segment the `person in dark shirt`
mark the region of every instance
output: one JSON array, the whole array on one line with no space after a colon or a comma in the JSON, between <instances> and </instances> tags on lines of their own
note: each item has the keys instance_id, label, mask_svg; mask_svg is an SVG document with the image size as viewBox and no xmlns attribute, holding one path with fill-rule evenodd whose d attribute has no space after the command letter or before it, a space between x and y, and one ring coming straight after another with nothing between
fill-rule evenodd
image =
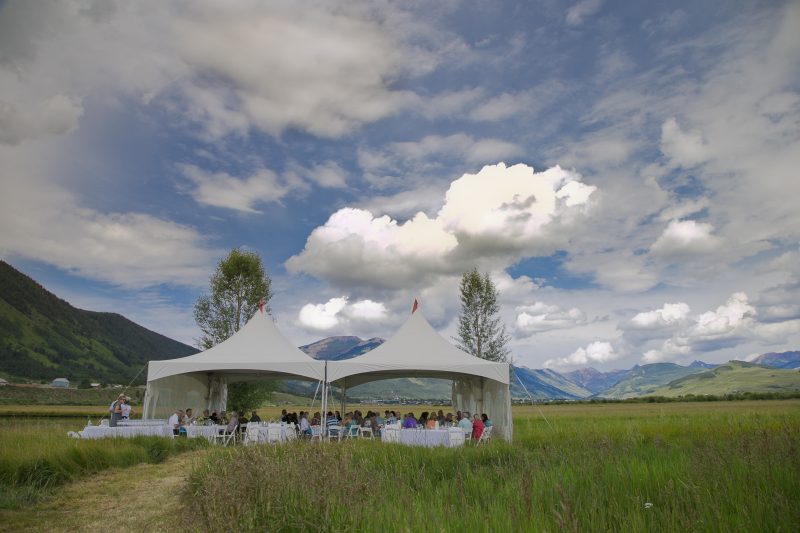
<instances>
[{"instance_id":1,"label":"person in dark shirt","mask_svg":"<svg viewBox=\"0 0 800 533\"><path fill-rule=\"evenodd\" d=\"M261 422L261 418L258 416L256 411L254 410L251 415L250 422Z\"/></svg>"}]
</instances>

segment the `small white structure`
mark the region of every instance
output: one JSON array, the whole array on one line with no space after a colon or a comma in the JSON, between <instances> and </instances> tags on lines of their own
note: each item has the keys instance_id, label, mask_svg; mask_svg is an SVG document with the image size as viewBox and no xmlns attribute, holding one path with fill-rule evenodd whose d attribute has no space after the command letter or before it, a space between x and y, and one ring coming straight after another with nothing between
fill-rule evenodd
<instances>
[{"instance_id":1,"label":"small white structure","mask_svg":"<svg viewBox=\"0 0 800 533\"><path fill-rule=\"evenodd\" d=\"M312 358L293 345L280 333L267 313L257 312L239 331L218 345L194 355L176 359L149 362L147 384L143 408L143 418L166 418L176 408L194 407L198 411L205 409L220 411L227 407L227 383L271 379L296 379L323 382L325 363Z\"/></svg>"},{"instance_id":2,"label":"small white structure","mask_svg":"<svg viewBox=\"0 0 800 533\"><path fill-rule=\"evenodd\" d=\"M0 386L6 386L10 383L8 381L2 378L0 378Z\"/></svg>"},{"instance_id":3,"label":"small white structure","mask_svg":"<svg viewBox=\"0 0 800 533\"><path fill-rule=\"evenodd\" d=\"M55 388L68 388L70 384L69 380L66 378L57 378L52 381L51 386Z\"/></svg>"}]
</instances>

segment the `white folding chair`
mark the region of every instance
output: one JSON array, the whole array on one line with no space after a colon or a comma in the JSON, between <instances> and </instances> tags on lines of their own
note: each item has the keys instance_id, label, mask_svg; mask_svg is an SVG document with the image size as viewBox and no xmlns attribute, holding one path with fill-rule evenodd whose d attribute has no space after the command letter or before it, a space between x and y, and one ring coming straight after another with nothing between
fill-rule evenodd
<instances>
[{"instance_id":1,"label":"white folding chair","mask_svg":"<svg viewBox=\"0 0 800 533\"><path fill-rule=\"evenodd\" d=\"M268 443L279 443L283 440L282 435L282 428L280 424L269 424L267 428L267 439Z\"/></svg>"},{"instance_id":2,"label":"white folding chair","mask_svg":"<svg viewBox=\"0 0 800 533\"><path fill-rule=\"evenodd\" d=\"M370 426L363 426L359 428L359 433L360 437L364 438L373 439L373 434L372 427Z\"/></svg>"},{"instance_id":3,"label":"white folding chair","mask_svg":"<svg viewBox=\"0 0 800 533\"><path fill-rule=\"evenodd\" d=\"M330 441L333 439L340 441L342 436L343 428L337 425L327 426L327 440Z\"/></svg>"},{"instance_id":4,"label":"white folding chair","mask_svg":"<svg viewBox=\"0 0 800 533\"><path fill-rule=\"evenodd\" d=\"M285 436L287 441L294 441L298 438L296 425L293 423L289 423L285 428Z\"/></svg>"},{"instance_id":5,"label":"white folding chair","mask_svg":"<svg viewBox=\"0 0 800 533\"><path fill-rule=\"evenodd\" d=\"M359 437L359 428L357 425L353 425L346 429L345 436L346 439L350 439Z\"/></svg>"},{"instance_id":6,"label":"white folding chair","mask_svg":"<svg viewBox=\"0 0 800 533\"><path fill-rule=\"evenodd\" d=\"M476 444L476 446L489 441L491 439L493 426L487 426L489 427L484 427L484 428Z\"/></svg>"},{"instance_id":7,"label":"white folding chair","mask_svg":"<svg viewBox=\"0 0 800 533\"><path fill-rule=\"evenodd\" d=\"M322 427L319 425L312 425L314 426L310 426L311 432L310 440L313 441L316 439L320 442L322 441Z\"/></svg>"},{"instance_id":8,"label":"white folding chair","mask_svg":"<svg viewBox=\"0 0 800 533\"><path fill-rule=\"evenodd\" d=\"M258 423L248 423L245 434L244 440L244 444L247 445L258 444L260 432Z\"/></svg>"},{"instance_id":9,"label":"white folding chair","mask_svg":"<svg viewBox=\"0 0 800 533\"><path fill-rule=\"evenodd\" d=\"M388 443L399 442L399 434L400 430L398 426L387 424L384 429L382 437L382 441Z\"/></svg>"}]
</instances>

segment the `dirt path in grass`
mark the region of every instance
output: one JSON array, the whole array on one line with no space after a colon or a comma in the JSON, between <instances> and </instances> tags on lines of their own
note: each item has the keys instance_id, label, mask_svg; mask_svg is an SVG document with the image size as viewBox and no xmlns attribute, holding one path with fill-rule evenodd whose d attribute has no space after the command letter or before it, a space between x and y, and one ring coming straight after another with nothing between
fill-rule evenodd
<instances>
[{"instance_id":1,"label":"dirt path in grass","mask_svg":"<svg viewBox=\"0 0 800 533\"><path fill-rule=\"evenodd\" d=\"M204 452L187 452L167 460L161 464L144 464L128 468L105 471L86 479L62 487L54 496L36 505L17 511L0 511L0 531L114 531L118 532L173 531L184 529L179 516L179 495L194 462Z\"/></svg>"}]
</instances>

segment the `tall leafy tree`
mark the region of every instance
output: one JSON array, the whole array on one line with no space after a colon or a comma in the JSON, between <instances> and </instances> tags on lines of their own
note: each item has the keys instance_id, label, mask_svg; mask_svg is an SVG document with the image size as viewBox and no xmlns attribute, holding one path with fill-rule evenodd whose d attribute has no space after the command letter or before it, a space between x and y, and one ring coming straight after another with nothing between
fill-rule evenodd
<instances>
[{"instance_id":1,"label":"tall leafy tree","mask_svg":"<svg viewBox=\"0 0 800 533\"><path fill-rule=\"evenodd\" d=\"M508 354L507 344L510 338L505 332L505 327L499 318L498 291L486 272L482 274L476 268L462 275L460 286L461 312L459 316L458 341L459 348L475 356L492 361L506 361Z\"/></svg>"},{"instance_id":2,"label":"tall leafy tree","mask_svg":"<svg viewBox=\"0 0 800 533\"><path fill-rule=\"evenodd\" d=\"M233 249L218 264L210 280L210 293L199 297L194 307L194 317L203 335L197 340L200 348L207 349L227 339L240 329L255 312L263 298L265 312L269 312L269 301L272 296L271 281L265 271L260 257L257 253Z\"/></svg>"},{"instance_id":3,"label":"tall leafy tree","mask_svg":"<svg viewBox=\"0 0 800 533\"><path fill-rule=\"evenodd\" d=\"M199 297L194 308L195 319L202 332L198 345L204 349L210 348L230 337L242 327L262 304L264 312L269 312L269 301L272 297L271 280L265 272L260 256L254 252L232 249L227 256L220 261L210 279L210 293ZM275 388L273 382L241 382L228 384L228 407L233 410L244 411L258 407L270 398L272 392Z\"/></svg>"}]
</instances>

